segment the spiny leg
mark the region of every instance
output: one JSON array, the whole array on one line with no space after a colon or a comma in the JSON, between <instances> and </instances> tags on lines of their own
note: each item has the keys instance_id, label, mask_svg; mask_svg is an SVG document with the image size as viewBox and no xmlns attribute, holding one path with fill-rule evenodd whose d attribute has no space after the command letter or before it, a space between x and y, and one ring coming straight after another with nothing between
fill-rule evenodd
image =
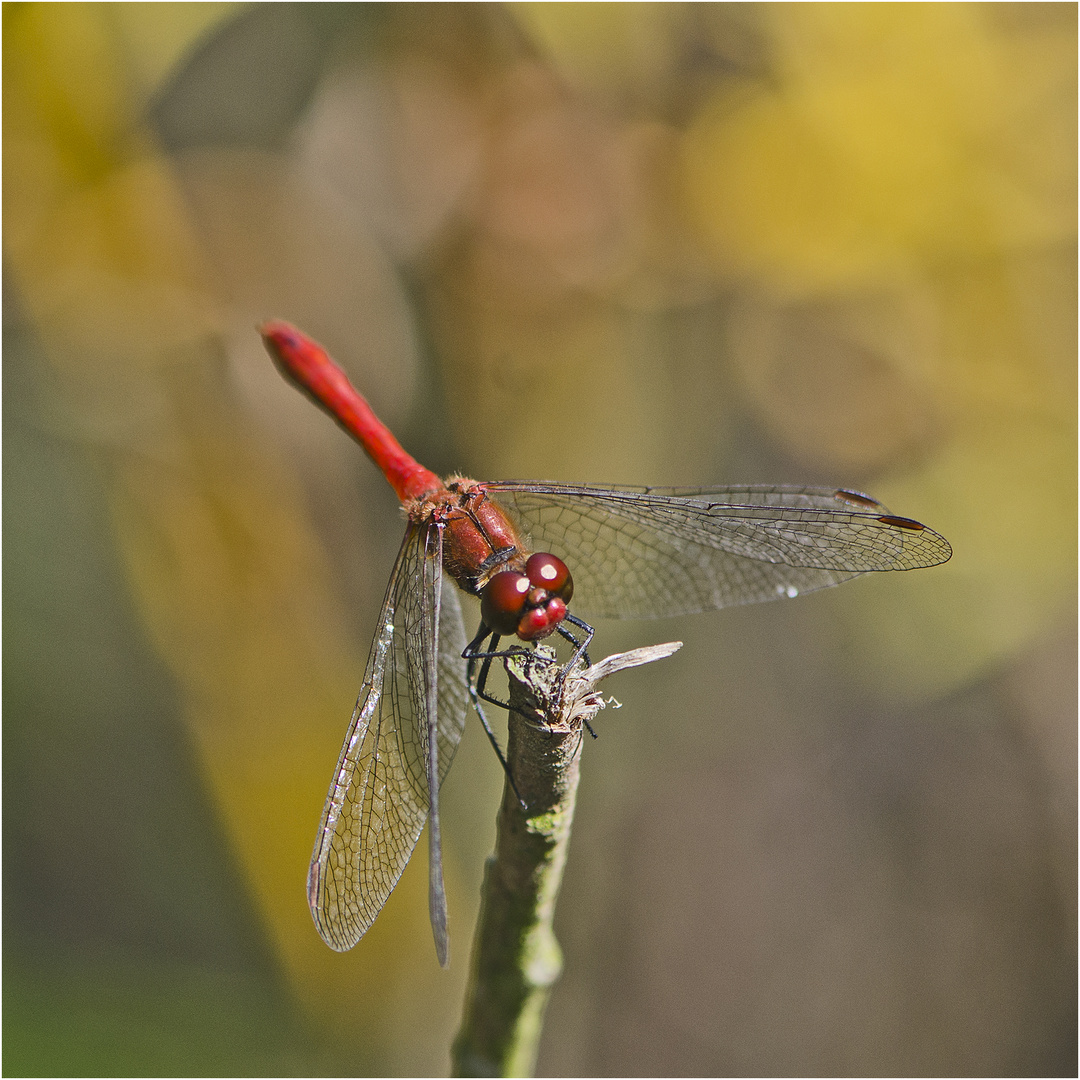
<instances>
[{"instance_id":1,"label":"spiny leg","mask_svg":"<svg viewBox=\"0 0 1080 1080\"><path fill-rule=\"evenodd\" d=\"M528 809L518 790L508 763L480 703L481 699L509 710L509 706L487 694L485 689L487 674L495 655L507 655L506 653L498 654L494 652L498 645L500 636L489 630L482 621L478 633L465 649L462 655L467 661L467 681L468 691L474 707L511 787L523 810ZM478 679L474 680L475 664L482 656L484 660ZM490 650L481 652L479 646L490 636Z\"/></svg>"},{"instance_id":2,"label":"spiny leg","mask_svg":"<svg viewBox=\"0 0 1080 1080\"><path fill-rule=\"evenodd\" d=\"M510 711L511 706L486 692L487 679L493 659L511 656L510 650L502 651L497 648L501 637L481 622L480 630L461 655L468 660L467 673L467 681L470 693L474 700L478 697L505 710ZM474 681L473 676L478 660L483 660L478 679ZM489 635L491 640L489 649L481 649L480 645Z\"/></svg>"},{"instance_id":3,"label":"spiny leg","mask_svg":"<svg viewBox=\"0 0 1080 1080\"><path fill-rule=\"evenodd\" d=\"M579 659L583 659L586 666L591 665L587 649L595 634L593 627L584 621L567 612L564 618L564 622L569 622L576 626L584 632L584 640L579 642L575 636L565 627L564 623L560 623L557 628L557 632L574 646L576 651L565 667L570 669Z\"/></svg>"},{"instance_id":4,"label":"spiny leg","mask_svg":"<svg viewBox=\"0 0 1080 1080\"><path fill-rule=\"evenodd\" d=\"M509 703L488 693L486 687L492 661L516 655L523 655L532 662L555 663L533 653L528 653L518 647L507 650L501 650L497 648L501 637L481 623L481 629L463 652L462 656L468 660L467 678L470 694L507 711L521 711L513 708ZM489 649L481 649L480 645L488 635L492 638ZM478 678L474 682L473 677L476 664L483 659ZM577 639L569 639L577 646ZM534 719L526 714L522 713L528 719Z\"/></svg>"},{"instance_id":5,"label":"spiny leg","mask_svg":"<svg viewBox=\"0 0 1080 1080\"><path fill-rule=\"evenodd\" d=\"M580 642L561 622L557 628L557 632L575 647L575 651L569 662L565 665L559 676L559 686L560 690L566 672L570 670L579 659L584 661L586 666L590 666L591 662L587 650L595 633L594 629L590 625L567 612L563 619L584 631L584 639ZM598 737L588 720L583 717L583 724L594 739Z\"/></svg>"},{"instance_id":6,"label":"spiny leg","mask_svg":"<svg viewBox=\"0 0 1080 1080\"><path fill-rule=\"evenodd\" d=\"M510 651L498 649L500 635L491 630L482 620L477 633L461 654L467 661L467 685L471 700L515 794L523 809L527 809L516 786L512 773L480 703L482 700L508 711L515 711L510 704L495 697L487 692L487 682L492 660L513 655ZM591 663L587 649L594 635L593 627L567 612L565 620L584 631L583 640L579 641L561 622L556 631L574 647L575 652L558 676L560 689L566 673L580 659L587 665ZM588 720L583 718L584 725L594 739L598 737ZM479 660L483 660L476 678L476 666ZM482 647L489 637L488 648Z\"/></svg>"}]
</instances>

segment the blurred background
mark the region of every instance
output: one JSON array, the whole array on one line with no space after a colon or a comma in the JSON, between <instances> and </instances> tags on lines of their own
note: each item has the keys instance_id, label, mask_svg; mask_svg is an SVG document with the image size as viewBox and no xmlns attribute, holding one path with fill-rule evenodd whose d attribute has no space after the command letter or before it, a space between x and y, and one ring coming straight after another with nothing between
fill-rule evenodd
<instances>
[{"instance_id":1,"label":"blurred background","mask_svg":"<svg viewBox=\"0 0 1080 1080\"><path fill-rule=\"evenodd\" d=\"M410 450L438 472L640 484L817 483L859 488L947 535L956 553L944 568L865 579L826 594L661 623L600 624L595 654L680 638L679 656L609 687L625 707L604 713L585 755L576 829L556 924L567 963L551 1002L537 1069L552 1075L1076 1075L1076 461L1077 6L1070 4L4 4L4 1072L25 1075L441 1074L458 1021L483 861L492 845L502 775L479 726L471 721L442 798L453 965L439 971L427 922L424 844L371 932L351 954L332 954L314 933L303 890L313 838L403 525L393 494L359 449L274 372L254 328L269 316L290 319L326 345Z\"/></svg>"}]
</instances>

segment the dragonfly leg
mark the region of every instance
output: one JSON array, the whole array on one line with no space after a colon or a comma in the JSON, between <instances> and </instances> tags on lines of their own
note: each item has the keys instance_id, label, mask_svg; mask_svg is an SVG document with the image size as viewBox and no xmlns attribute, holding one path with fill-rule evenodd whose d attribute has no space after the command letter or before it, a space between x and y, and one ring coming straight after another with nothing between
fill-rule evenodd
<instances>
[{"instance_id":1,"label":"dragonfly leg","mask_svg":"<svg viewBox=\"0 0 1080 1080\"><path fill-rule=\"evenodd\" d=\"M510 711L515 711L512 706L487 692L487 680L493 659L511 656L511 651L497 649L501 636L491 631L482 620L479 630L462 654L467 661L467 685L473 705L497 754L515 793L524 807L505 758L480 704L481 700ZM590 664L587 648L594 635L594 630L589 624L567 613L564 619L584 631L584 638L580 642L561 622L556 631L575 647L575 652L560 674L559 683L560 688L566 672L580 659ZM584 725L593 738L597 738L597 734L588 721L584 719ZM476 678L476 664L483 660ZM534 722L536 718L526 717Z\"/></svg>"},{"instance_id":2,"label":"dragonfly leg","mask_svg":"<svg viewBox=\"0 0 1080 1080\"><path fill-rule=\"evenodd\" d=\"M506 710L510 710L509 704L498 699L487 693L486 688L488 674L493 660L511 655L510 651L497 649L501 636L493 632L482 622L479 631L461 655L468 661L467 670L467 682L470 694L474 701L479 698ZM474 679L477 662L483 661L478 678ZM481 648L484 642L489 636L491 640L487 649Z\"/></svg>"},{"instance_id":3,"label":"dragonfly leg","mask_svg":"<svg viewBox=\"0 0 1080 1080\"><path fill-rule=\"evenodd\" d=\"M467 659L467 684L470 698L485 731L503 769L509 783L523 810L527 810L527 806L518 790L508 763L480 703L482 699L503 708L510 709L509 705L502 702L486 693L486 679L491 663L495 656L508 654L496 652L500 636L490 631L482 621L478 634L466 648L462 655ZM477 679L473 678L477 661L483 657L484 662ZM490 636L490 650L481 651L480 646Z\"/></svg>"},{"instance_id":4,"label":"dragonfly leg","mask_svg":"<svg viewBox=\"0 0 1080 1080\"><path fill-rule=\"evenodd\" d=\"M595 634L593 627L587 623L567 612L564 618L564 622L570 622L584 632L584 640L580 642L561 622L557 628L557 632L574 646L576 650L570 661L565 666L570 669L577 660L583 659L587 667L591 664L587 649Z\"/></svg>"},{"instance_id":5,"label":"dragonfly leg","mask_svg":"<svg viewBox=\"0 0 1080 1080\"><path fill-rule=\"evenodd\" d=\"M528 807L519 791L508 763L499 745L496 737L481 706L479 696L472 694L472 703L503 769L509 784L522 809L527 811Z\"/></svg>"},{"instance_id":6,"label":"dragonfly leg","mask_svg":"<svg viewBox=\"0 0 1080 1080\"><path fill-rule=\"evenodd\" d=\"M518 647L508 650L498 650L499 635L495 634L482 623L480 631L461 654L468 661L467 679L470 695L481 699L508 711L517 711L508 703L488 693L486 687L491 665L494 659L523 654L531 660L539 662L548 662L543 658L525 652ZM482 660L479 677L474 680L473 676L476 670L476 664ZM484 638L491 637L490 648L481 648Z\"/></svg>"},{"instance_id":7,"label":"dragonfly leg","mask_svg":"<svg viewBox=\"0 0 1080 1080\"><path fill-rule=\"evenodd\" d=\"M561 690L561 682L565 677L565 673L581 658L587 666L591 664L587 649L595 633L594 629L587 623L567 612L563 620L570 622L584 632L583 640L579 641L561 622L557 629L559 634L571 643L575 648L575 652L571 659L564 667L559 677ZM588 720L583 718L584 725L594 739L598 737Z\"/></svg>"}]
</instances>

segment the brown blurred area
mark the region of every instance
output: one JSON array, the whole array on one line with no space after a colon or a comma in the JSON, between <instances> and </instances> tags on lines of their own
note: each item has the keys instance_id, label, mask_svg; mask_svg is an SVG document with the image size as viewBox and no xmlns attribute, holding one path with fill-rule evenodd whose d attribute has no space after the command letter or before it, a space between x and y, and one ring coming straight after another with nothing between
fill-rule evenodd
<instances>
[{"instance_id":1,"label":"brown blurred area","mask_svg":"<svg viewBox=\"0 0 1080 1080\"><path fill-rule=\"evenodd\" d=\"M324 343L412 453L441 473L643 484L820 483L863 489L948 536L956 554L945 567L860 581L825 594L665 623L601 624L598 654L679 637L687 647L645 675L625 674L586 754L575 836L556 923L567 965L551 1004L538 1069L548 1075L1076 1075L1077 7L1067 4L26 4L4 5L4 1071L24 1075L437 1074L446 1071L502 776L472 721L443 795L453 966L438 970L427 924L423 844L371 933L347 956L330 953L312 928L303 888L314 833L403 525L393 495L363 454L273 371L254 328L267 317L288 318Z\"/></svg>"}]
</instances>

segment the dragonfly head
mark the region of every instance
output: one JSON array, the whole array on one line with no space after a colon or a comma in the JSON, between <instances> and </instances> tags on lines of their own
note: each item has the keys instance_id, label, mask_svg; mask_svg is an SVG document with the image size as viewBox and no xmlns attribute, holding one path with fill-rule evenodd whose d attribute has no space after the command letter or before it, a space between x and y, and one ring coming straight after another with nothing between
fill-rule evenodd
<instances>
[{"instance_id":1,"label":"dragonfly head","mask_svg":"<svg viewBox=\"0 0 1080 1080\"><path fill-rule=\"evenodd\" d=\"M549 553L534 553L526 562L523 573L511 570L503 571L493 576L484 588L481 597L481 614L485 624L502 636L515 635L525 641L538 640L554 632L566 615L567 605L573 594L573 581L569 569L561 559Z\"/></svg>"}]
</instances>

